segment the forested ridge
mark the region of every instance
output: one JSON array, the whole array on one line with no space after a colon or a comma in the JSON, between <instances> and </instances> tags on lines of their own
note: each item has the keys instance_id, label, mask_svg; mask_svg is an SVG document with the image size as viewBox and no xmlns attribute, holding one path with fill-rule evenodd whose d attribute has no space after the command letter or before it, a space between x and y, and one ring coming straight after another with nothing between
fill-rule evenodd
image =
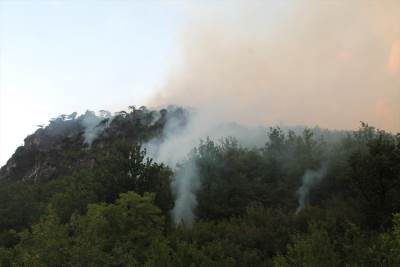
<instances>
[{"instance_id":1,"label":"forested ridge","mask_svg":"<svg viewBox=\"0 0 400 267\"><path fill-rule=\"evenodd\" d=\"M122 112L112 115L108 112L62 115L26 138L24 146L20 147L0 171L0 266L341 266L400 266L400 134L390 133L362 123L359 130L342 132L314 129L292 130L273 127L265 131L265 140L262 146L246 146L230 135L217 141L206 137L176 166L169 166L152 158L146 149L150 140L164 140L163 132L169 120L184 128L189 116L187 111L177 107L154 111L132 107L129 112ZM196 166L196 186L190 188L192 198L193 221L174 222L173 211L177 204L177 177L185 177L188 166Z\"/></svg>"}]
</instances>

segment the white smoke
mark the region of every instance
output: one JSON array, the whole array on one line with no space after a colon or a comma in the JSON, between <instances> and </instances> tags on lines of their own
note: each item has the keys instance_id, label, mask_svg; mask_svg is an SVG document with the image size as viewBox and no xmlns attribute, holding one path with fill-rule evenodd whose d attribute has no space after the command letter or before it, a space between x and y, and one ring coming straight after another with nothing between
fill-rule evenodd
<instances>
[{"instance_id":1,"label":"white smoke","mask_svg":"<svg viewBox=\"0 0 400 267\"><path fill-rule=\"evenodd\" d=\"M194 211L197 205L196 192L201 186L195 162L188 160L188 156L195 147L199 145L200 141L209 138L216 141L226 137L235 137L243 146L250 147L262 147L265 143L265 137L266 129L261 127L248 128L232 123L222 123L217 116L211 116L207 111L198 112L191 110L183 110L185 123L182 123L182 116L174 116L174 109L170 107L167 117L167 122L163 130L162 138L155 138L144 145L148 155L158 162L166 164L175 171L175 175L174 180L171 186L176 196L175 205L172 213L173 219L176 224L182 224L188 227L191 226L195 217Z\"/></svg>"},{"instance_id":2,"label":"white smoke","mask_svg":"<svg viewBox=\"0 0 400 267\"><path fill-rule=\"evenodd\" d=\"M81 116L81 124L84 128L84 143L88 144L90 147L93 142L110 124L113 118L113 117L110 112L104 111L105 110L100 111L100 115L98 116L92 111L87 110L85 114Z\"/></svg>"},{"instance_id":3,"label":"white smoke","mask_svg":"<svg viewBox=\"0 0 400 267\"><path fill-rule=\"evenodd\" d=\"M148 145L148 150L155 159L165 163L174 169L200 141L208 136L213 139L234 135L241 142L251 143L253 136L243 131L239 134L230 127L221 126L233 121L246 125L297 125L320 126L326 128L349 129L358 127L360 120L365 120L381 128L395 130L399 129L399 90L400 60L398 56L400 6L397 1L384 0L378 5L357 1L342 3L331 1L223 1L218 5L203 4L193 5L186 31L182 33L180 54L158 94L147 103L151 106L161 106L171 104L194 107L198 112L191 114L188 123L183 127L171 120L166 127L163 140L153 140ZM177 195L176 205L173 213L177 222L184 218L192 218L195 205L195 197L191 195L198 184L192 182L200 177L192 174L197 168L190 168L177 177L173 187ZM324 170L308 170L302 178L303 183L299 190L299 211L307 205L310 189L325 176ZM340 115L346 111L346 116ZM183 216L178 214L191 214Z\"/></svg>"},{"instance_id":4,"label":"white smoke","mask_svg":"<svg viewBox=\"0 0 400 267\"><path fill-rule=\"evenodd\" d=\"M176 224L181 224L187 227L191 227L195 219L194 210L197 205L196 192L199 189L200 185L196 163L193 161L186 161L178 170L175 175L175 179L172 185L174 191L177 196L174 207L172 211L173 219Z\"/></svg>"},{"instance_id":5,"label":"white smoke","mask_svg":"<svg viewBox=\"0 0 400 267\"><path fill-rule=\"evenodd\" d=\"M316 170L306 170L306 171L302 177L302 184L298 190L297 189L298 201L299 205L296 211L296 215L297 214L302 210L308 206L309 206L309 198L310 190L317 184L326 176L327 170L327 165L325 162L320 168Z\"/></svg>"},{"instance_id":6,"label":"white smoke","mask_svg":"<svg viewBox=\"0 0 400 267\"><path fill-rule=\"evenodd\" d=\"M166 124L163 130L163 134L162 138L156 138L144 145L148 154L156 161L164 163L171 167L175 172L174 182L171 185L172 189L176 196L175 205L172 212L173 219L176 224L182 224L185 226L190 227L195 219L194 210L197 204L196 196L196 192L200 185L196 164L194 161L187 160L183 163L192 149L199 143L200 139L204 138L210 131L211 125L206 125L209 127L203 127L205 123L201 123L201 116L192 112L186 111L185 117L189 120L184 124L182 124L182 117L169 116ZM169 114L174 113L171 109Z\"/></svg>"}]
</instances>

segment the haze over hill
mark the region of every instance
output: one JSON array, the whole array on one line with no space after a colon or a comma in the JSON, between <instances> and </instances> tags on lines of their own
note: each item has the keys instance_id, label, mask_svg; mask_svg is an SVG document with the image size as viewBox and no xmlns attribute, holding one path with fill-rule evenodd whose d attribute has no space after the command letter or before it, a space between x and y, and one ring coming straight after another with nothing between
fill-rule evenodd
<instances>
[{"instance_id":1,"label":"haze over hill","mask_svg":"<svg viewBox=\"0 0 400 267\"><path fill-rule=\"evenodd\" d=\"M174 104L192 107L201 115L194 124L199 129L223 122L235 122L246 125L301 125L340 129L356 129L361 121L395 132L400 130L400 42L400 8L396 0L385 0L378 3L373 1L349 1L345 3L334 1L256 1L252 2L224 1L212 4L193 1L183 4L166 3L162 5L103 4L95 7L96 18L79 32L85 47L78 49L75 42L65 48L62 41L74 36L71 31L78 27L64 20L73 14L83 25L88 17L74 11L75 4L63 10L64 4L46 5L40 20L34 15L26 16L27 24L39 27L55 25L48 30L54 34L23 40L19 40L24 27L10 27L18 24L2 13L6 23L2 23L4 44L3 54L1 112L1 165L5 162L25 136L38 124L44 123L47 118L58 113L85 112L86 108L98 110L108 108L115 112L131 103L141 102L150 108ZM18 100L36 116L27 116L17 105ZM36 44L29 48L20 47L21 55L14 43L25 44ZM52 66L54 57L60 58L57 72ZM78 72L76 66L79 60L87 66ZM97 61L110 48L104 63ZM18 68L26 74L23 80L18 77ZM43 60L23 56L28 54L41 56ZM45 12L60 14L56 18L48 17ZM23 69L24 65L31 67L32 75ZM20 94L32 100L25 103ZM11 5L10 14L19 9ZM58 73L70 73L71 79L64 76ZM63 58L63 51L71 51ZM156 15L164 9L165 15ZM131 22L130 17L139 19ZM95 24L98 20L106 23ZM92 29L96 34L88 34ZM136 39L131 36L145 37ZM45 49L52 44L52 49Z\"/></svg>"},{"instance_id":2,"label":"haze over hill","mask_svg":"<svg viewBox=\"0 0 400 267\"><path fill-rule=\"evenodd\" d=\"M389 262L388 266L399 266L400 194L400 136L363 124L357 131L337 131L316 129L244 127L237 124L200 124L203 128L193 123L203 117L195 111L173 106L159 110L131 107L129 112L122 111L114 114L107 112L61 115L25 139L25 143L0 170L0 262L2 266L143 266L308 266L381 266L383 262Z\"/></svg>"},{"instance_id":3,"label":"haze over hill","mask_svg":"<svg viewBox=\"0 0 400 267\"><path fill-rule=\"evenodd\" d=\"M331 1L298 0L288 1L105 1L23 2L0 1L0 165L8 159L0 169L0 266L88 266L113 267L120 266L177 267L196 266L219 267L273 267L400 266L400 4L399 0Z\"/></svg>"}]
</instances>

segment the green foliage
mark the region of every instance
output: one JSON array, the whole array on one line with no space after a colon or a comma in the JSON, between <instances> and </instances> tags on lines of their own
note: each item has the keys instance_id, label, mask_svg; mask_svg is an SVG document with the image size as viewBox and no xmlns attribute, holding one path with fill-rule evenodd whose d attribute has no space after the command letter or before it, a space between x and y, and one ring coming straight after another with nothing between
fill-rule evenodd
<instances>
[{"instance_id":1,"label":"green foliage","mask_svg":"<svg viewBox=\"0 0 400 267\"><path fill-rule=\"evenodd\" d=\"M134 192L129 192L120 195L115 204L90 204L86 214L73 216L70 223L62 224L54 211L49 209L48 214L37 224L32 227L32 231L24 231L20 233L20 241L12 251L3 249L0 254L4 261L11 258L13 263L19 266L139 266L150 260L155 255L155 251L165 249L163 233L164 223L160 209L154 206L154 195L146 194L142 197Z\"/></svg>"},{"instance_id":2,"label":"green foliage","mask_svg":"<svg viewBox=\"0 0 400 267\"><path fill-rule=\"evenodd\" d=\"M14 252L15 255L14 262L17 266L61 266L65 263L68 262L70 250L70 238L68 235L68 227L60 223L58 218L53 210L49 210L49 214L42 218L40 222L32 227L31 231L26 230L20 233L20 243L15 247Z\"/></svg>"},{"instance_id":3,"label":"green foliage","mask_svg":"<svg viewBox=\"0 0 400 267\"><path fill-rule=\"evenodd\" d=\"M25 184L11 184L9 185L0 186L0 232L10 229L19 230L29 226L31 222L37 220L39 214L41 209L41 205L35 200L39 197L33 185Z\"/></svg>"},{"instance_id":4,"label":"green foliage","mask_svg":"<svg viewBox=\"0 0 400 267\"><path fill-rule=\"evenodd\" d=\"M270 130L268 143L262 150L243 148L232 138L228 138L218 144L208 139L200 143L198 149L194 151L189 160L196 162L202 186L198 192L198 202L197 216L202 219L220 219L243 214L247 207L256 204L272 207L288 207L295 209L297 201L295 192L301 183L300 178L307 169L317 168L326 160L321 148L324 144L322 140L314 140L311 130L305 130L302 136L298 136L291 131L287 136L278 128Z\"/></svg>"},{"instance_id":5,"label":"green foliage","mask_svg":"<svg viewBox=\"0 0 400 267\"><path fill-rule=\"evenodd\" d=\"M162 209L165 214L173 207L173 202L172 195L170 191L170 180L172 175L172 171L164 165L153 162L151 158L146 158L146 151L142 150L141 146L136 144L132 145L127 144L126 141L119 141L114 143L109 148L98 151L95 168L92 172L95 177L96 182L101 183L101 192L97 192L101 200L109 203L113 202L121 192L134 191L140 194L147 192L154 192L156 195L156 204Z\"/></svg>"},{"instance_id":6,"label":"green foliage","mask_svg":"<svg viewBox=\"0 0 400 267\"><path fill-rule=\"evenodd\" d=\"M398 213L393 216L393 228L390 232L382 233L377 237L374 243L369 246L368 251L369 260L377 265L379 264L382 266L400 266L400 214Z\"/></svg>"},{"instance_id":7,"label":"green foliage","mask_svg":"<svg viewBox=\"0 0 400 267\"><path fill-rule=\"evenodd\" d=\"M161 212L157 207L153 205L154 199L154 195L146 194L142 197L137 194L129 191L128 193L122 194L115 204L90 204L86 215L73 218L71 224L75 236L74 241L74 247L72 250L72 262L78 263L84 266L96 266L123 265L136 265L144 263L152 249L152 243L162 238L163 220L161 216Z\"/></svg>"},{"instance_id":8,"label":"green foliage","mask_svg":"<svg viewBox=\"0 0 400 267\"><path fill-rule=\"evenodd\" d=\"M356 191L361 197L361 207L365 213L367 222L371 227L386 227L390 225L392 213L400 211L400 199L399 195L400 185L400 141L399 136L395 136L380 130L376 130L366 125L363 129L356 134L357 140L359 142L358 146L351 155L349 161L351 168L351 178Z\"/></svg>"},{"instance_id":9,"label":"green foliage","mask_svg":"<svg viewBox=\"0 0 400 267\"><path fill-rule=\"evenodd\" d=\"M248 209L243 216L220 221L206 221L195 224L191 230L179 228L173 237L176 238L172 244L175 242L179 244L183 240L185 245L198 250L209 258L213 258L213 264L222 264L222 266L264 266L269 262L271 257L278 251L284 251L291 234L293 223L293 215L285 213L279 210L271 209L267 209L260 207L254 207ZM213 247L216 251L210 250Z\"/></svg>"},{"instance_id":10,"label":"green foliage","mask_svg":"<svg viewBox=\"0 0 400 267\"><path fill-rule=\"evenodd\" d=\"M308 235L304 235L294 236L293 245L289 245L286 256L277 256L274 260L274 266L305 266L309 267L330 266L340 266L340 261L338 256L334 249L334 244L327 233L324 229L320 229L317 225L311 224Z\"/></svg>"},{"instance_id":11,"label":"green foliage","mask_svg":"<svg viewBox=\"0 0 400 267\"><path fill-rule=\"evenodd\" d=\"M171 169L148 158L140 143L161 130L166 121L167 111L160 112L161 118L155 122L152 113L143 108L132 107L130 113L122 112L115 117L111 125L91 147L82 147L82 136L63 136L59 143L46 152L20 148L13 160L20 162L21 169L10 169L11 174L21 175L21 179L0 181L0 266L267 266L400 266L400 135L394 135L363 124L359 130L332 140L315 130L305 129L301 134L272 127L266 135L265 146L258 148L243 147L233 138L226 138L218 142L206 139L179 165L194 164L200 186L195 193L197 202L195 213L196 219L191 228L173 224L169 216L175 200L170 187L175 175ZM308 194L309 205L297 214L298 198L297 192L302 183L302 176L309 170L316 170L327 165L326 175L310 187ZM53 120L51 128L56 124L69 123L64 117ZM61 165L56 169L43 166L44 162ZM38 166L38 172L28 172L32 166ZM37 141L34 136L30 136L27 143ZM40 129L40 135L50 130ZM71 125L70 131L79 131Z\"/></svg>"}]
</instances>

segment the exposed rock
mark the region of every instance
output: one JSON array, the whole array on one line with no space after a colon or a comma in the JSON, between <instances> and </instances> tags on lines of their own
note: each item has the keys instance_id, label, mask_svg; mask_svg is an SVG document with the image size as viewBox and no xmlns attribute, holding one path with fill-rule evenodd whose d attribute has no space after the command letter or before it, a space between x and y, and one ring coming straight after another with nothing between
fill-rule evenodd
<instances>
[{"instance_id":1,"label":"exposed rock","mask_svg":"<svg viewBox=\"0 0 400 267\"><path fill-rule=\"evenodd\" d=\"M19 147L5 165L0 170L0 181L4 182L11 181L30 181L34 182L50 180L55 178L60 175L67 175L78 169L85 168L92 168L95 163L95 159L96 151L106 149L108 144L117 140L125 140L131 143L136 142L145 142L153 137L161 135L164 126L169 116L175 116L182 120L182 124L186 123L186 114L183 109L171 106L167 109L163 109L159 111L151 111L143 107L136 109L132 109L131 113L123 112L116 113L113 117L110 112L102 111L99 116L94 113L89 111L78 117L74 113L70 115L62 115L57 118L51 120L48 126L39 129L24 139L24 146ZM97 129L92 144L85 143L85 131L92 130L85 127L88 116L95 116L98 124L93 127L101 126L101 132Z\"/></svg>"}]
</instances>

